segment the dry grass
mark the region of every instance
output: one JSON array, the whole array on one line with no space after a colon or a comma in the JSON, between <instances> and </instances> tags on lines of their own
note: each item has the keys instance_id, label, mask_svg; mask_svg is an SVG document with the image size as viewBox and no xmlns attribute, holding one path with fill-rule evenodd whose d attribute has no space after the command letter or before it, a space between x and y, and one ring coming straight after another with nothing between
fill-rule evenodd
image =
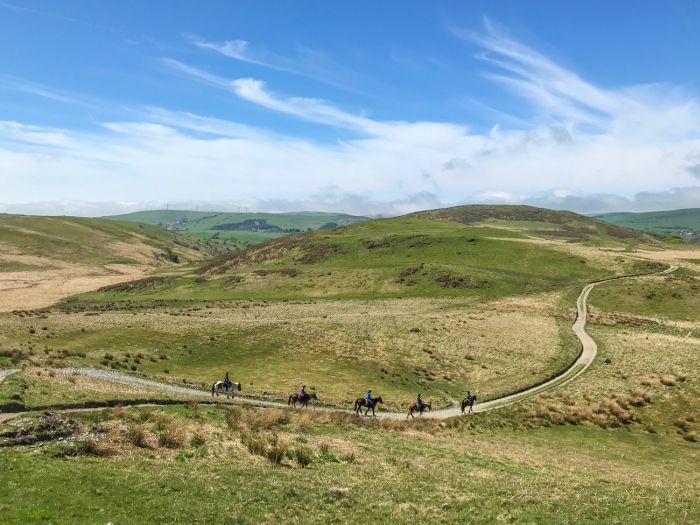
<instances>
[{"instance_id":1,"label":"dry grass","mask_svg":"<svg viewBox=\"0 0 700 525\"><path fill-rule=\"evenodd\" d=\"M419 381L428 388L434 385L465 385L480 390L481 398L521 387L549 374L557 367L562 354L557 318L560 314L559 294L551 293L479 304L463 299L405 299L368 301L340 301L292 303L255 303L240 301L223 306L144 310L138 313L138 329L150 335L145 339L165 341L182 338L194 341L206 336L217 341L234 339L243 347L275 346L277 354L298 362L300 351L312 357L321 367L304 370L304 376L294 367L275 369L266 359L239 371L247 381L246 393L283 397L290 386L312 381L321 388L324 402L349 403L360 394L357 383L362 380L354 368L345 368L349 362L371 367L378 383L373 386L388 392L386 409L403 408L404 400L399 399L407 385ZM134 316L123 312L104 311L98 316L86 316L54 311L44 320L49 332L59 336L90 340L88 351L101 345L101 334L130 333L135 322ZM180 366L181 353L173 351L167 364L174 381L183 378L208 381L213 373L200 367ZM27 323L23 318L5 316L0 319L6 335L0 334L0 348L23 338ZM122 350L114 339L105 339L104 346L115 358L103 360L104 350L97 354L105 366L122 366ZM129 342L128 353L140 353L138 368L148 369L154 366L147 360L163 348L135 347ZM51 355L40 353L32 358L39 364L55 358L53 350ZM329 380L328 369L347 376L346 380ZM172 315L176 313L187 320L173 324ZM106 389L133 388L109 384Z\"/></svg>"}]
</instances>

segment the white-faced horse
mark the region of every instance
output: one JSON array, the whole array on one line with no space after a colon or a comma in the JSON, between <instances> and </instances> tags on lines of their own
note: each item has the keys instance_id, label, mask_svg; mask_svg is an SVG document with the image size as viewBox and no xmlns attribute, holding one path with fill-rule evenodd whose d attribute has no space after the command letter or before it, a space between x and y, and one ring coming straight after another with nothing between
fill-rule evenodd
<instances>
[{"instance_id":1,"label":"white-faced horse","mask_svg":"<svg viewBox=\"0 0 700 525\"><path fill-rule=\"evenodd\" d=\"M224 390L227 395L227 399L230 399L234 397L234 391L241 391L242 388L240 383L231 382L227 385L222 381L217 381L212 384L212 396L218 396L220 390Z\"/></svg>"}]
</instances>

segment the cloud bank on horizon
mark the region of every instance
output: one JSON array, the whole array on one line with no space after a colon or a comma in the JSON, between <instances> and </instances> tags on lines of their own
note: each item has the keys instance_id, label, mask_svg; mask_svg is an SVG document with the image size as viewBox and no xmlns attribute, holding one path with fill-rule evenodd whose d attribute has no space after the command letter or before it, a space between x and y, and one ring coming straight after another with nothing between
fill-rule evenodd
<instances>
[{"instance_id":1,"label":"cloud bank on horizon","mask_svg":"<svg viewBox=\"0 0 700 525\"><path fill-rule=\"evenodd\" d=\"M152 63L168 81L189 84L196 97L213 97L224 105L230 100L259 110L265 117L240 119L148 103L123 103L13 76L0 76L0 93L17 92L94 116L92 127L0 118L0 211L94 215L136 210L168 202L173 207L235 209L241 206L262 211L318 210L366 214L393 214L466 203L523 203L589 213L700 207L700 101L690 89L664 83L602 86L518 40L487 18L478 32L446 22L444 30L481 64L479 74L496 89L512 94L523 110L517 116L504 108L491 108L493 126L483 129L455 119L379 118L371 113L347 109L348 104L291 90L304 84L279 82L280 77L290 76L331 86L343 93L344 102L362 90L348 80L353 72L333 62L325 53L304 49L289 57L269 51L240 38L217 42L196 34L178 34L185 51L161 53ZM239 63L256 68L258 75L230 75ZM199 52L217 61L218 71L198 63ZM277 126L276 117L298 121L299 127ZM480 104L468 91L463 96ZM9 112L0 104L0 117Z\"/></svg>"}]
</instances>

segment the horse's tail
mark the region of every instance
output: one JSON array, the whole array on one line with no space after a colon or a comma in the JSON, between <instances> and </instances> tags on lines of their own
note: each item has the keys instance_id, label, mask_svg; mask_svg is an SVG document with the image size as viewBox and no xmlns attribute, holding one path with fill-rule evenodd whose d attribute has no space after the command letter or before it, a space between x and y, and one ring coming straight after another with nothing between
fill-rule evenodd
<instances>
[{"instance_id":1,"label":"horse's tail","mask_svg":"<svg viewBox=\"0 0 700 525\"><path fill-rule=\"evenodd\" d=\"M215 390L216 382L215 382L213 383L212 384L212 389L211 387L212 396L214 396L215 392Z\"/></svg>"},{"instance_id":2,"label":"horse's tail","mask_svg":"<svg viewBox=\"0 0 700 525\"><path fill-rule=\"evenodd\" d=\"M288 405L291 405L292 401L293 395L290 395L288 399Z\"/></svg>"}]
</instances>

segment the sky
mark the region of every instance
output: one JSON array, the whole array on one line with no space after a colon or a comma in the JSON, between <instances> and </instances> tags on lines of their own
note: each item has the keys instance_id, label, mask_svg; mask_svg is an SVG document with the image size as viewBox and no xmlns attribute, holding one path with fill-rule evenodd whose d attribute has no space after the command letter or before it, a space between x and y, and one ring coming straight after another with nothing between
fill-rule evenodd
<instances>
[{"instance_id":1,"label":"sky","mask_svg":"<svg viewBox=\"0 0 700 525\"><path fill-rule=\"evenodd\" d=\"M309 210L388 215L469 203L525 204L590 213L700 207L700 3L696 1L645 2L631 1L381 1L156 1L0 0L0 212L95 215L165 207L224 211L242 209L279 212Z\"/></svg>"}]
</instances>

